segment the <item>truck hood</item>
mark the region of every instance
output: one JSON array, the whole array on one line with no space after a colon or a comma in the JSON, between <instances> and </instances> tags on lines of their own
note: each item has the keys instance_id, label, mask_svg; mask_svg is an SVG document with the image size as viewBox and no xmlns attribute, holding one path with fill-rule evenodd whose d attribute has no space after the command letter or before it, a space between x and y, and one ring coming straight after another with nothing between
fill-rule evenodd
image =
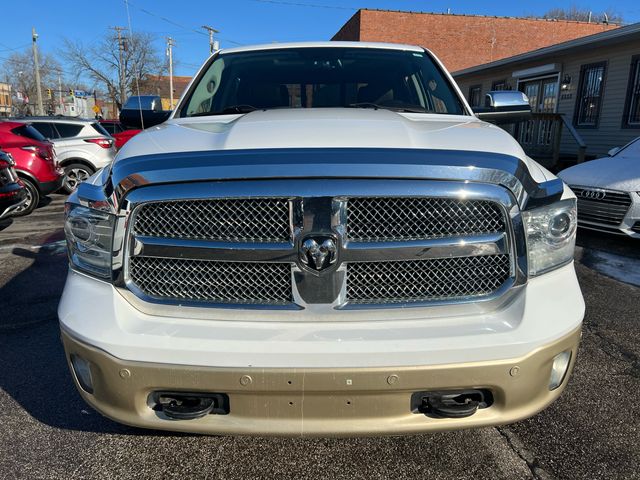
<instances>
[{"instance_id":1,"label":"truck hood","mask_svg":"<svg viewBox=\"0 0 640 480\"><path fill-rule=\"evenodd\" d=\"M607 157L591 161L568 168L559 173L559 177L563 179L569 185L597 187L630 192L636 191L640 191L640 158L635 157L614 156L616 157Z\"/></svg>"},{"instance_id":2,"label":"truck hood","mask_svg":"<svg viewBox=\"0 0 640 480\"><path fill-rule=\"evenodd\" d=\"M469 116L399 113L386 110L335 108L322 109L278 109L252 112L247 114L174 119L146 130L129 141L118 154L117 161L136 156L191 151L195 151L295 148L386 148L455 150L499 153L514 156L529 164L519 144L504 130Z\"/></svg>"}]
</instances>

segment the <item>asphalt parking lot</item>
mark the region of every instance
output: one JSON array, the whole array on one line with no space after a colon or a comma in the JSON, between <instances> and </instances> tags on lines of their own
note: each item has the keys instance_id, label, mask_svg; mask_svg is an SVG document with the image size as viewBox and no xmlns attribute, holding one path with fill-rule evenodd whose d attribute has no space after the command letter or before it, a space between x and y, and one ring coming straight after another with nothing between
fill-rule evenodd
<instances>
[{"instance_id":1,"label":"asphalt parking lot","mask_svg":"<svg viewBox=\"0 0 640 480\"><path fill-rule=\"evenodd\" d=\"M406 437L334 439L256 438L199 436L147 431L119 425L91 410L78 396L68 373L58 331L56 309L66 273L66 259L61 228L63 196L53 194L51 202L28 217L0 223L0 478L335 478L417 478L454 479L477 478L510 479L623 479L640 478L640 315L640 287L633 284L640 262L640 241L580 231L577 270L587 305L583 339L575 371L563 396L549 408L529 420L503 427ZM609 269L598 270L603 258L609 259ZM616 275L614 270L628 271L628 275Z\"/></svg>"}]
</instances>

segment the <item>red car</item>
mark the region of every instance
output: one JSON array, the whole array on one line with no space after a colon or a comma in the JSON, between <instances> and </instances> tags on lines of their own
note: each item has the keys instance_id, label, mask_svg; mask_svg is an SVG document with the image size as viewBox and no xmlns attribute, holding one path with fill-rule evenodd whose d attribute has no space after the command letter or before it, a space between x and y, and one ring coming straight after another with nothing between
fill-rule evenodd
<instances>
[{"instance_id":1,"label":"red car","mask_svg":"<svg viewBox=\"0 0 640 480\"><path fill-rule=\"evenodd\" d=\"M26 215L34 210L42 197L59 189L63 178L63 171L55 166L55 155L52 143L47 141L39 132L26 123L10 121L0 121L0 149L11 154L15 163L15 171L26 187L26 197L24 203L12 213L17 216Z\"/></svg>"},{"instance_id":2,"label":"red car","mask_svg":"<svg viewBox=\"0 0 640 480\"><path fill-rule=\"evenodd\" d=\"M104 129L108 131L110 135L114 138L116 148L119 149L131 138L143 130L137 129L129 129L125 126L118 120L100 120L100 123Z\"/></svg>"},{"instance_id":3,"label":"red car","mask_svg":"<svg viewBox=\"0 0 640 480\"><path fill-rule=\"evenodd\" d=\"M24 184L19 179L13 167L15 164L12 158L7 153L0 151L0 220L8 216L23 203L26 195Z\"/></svg>"}]
</instances>

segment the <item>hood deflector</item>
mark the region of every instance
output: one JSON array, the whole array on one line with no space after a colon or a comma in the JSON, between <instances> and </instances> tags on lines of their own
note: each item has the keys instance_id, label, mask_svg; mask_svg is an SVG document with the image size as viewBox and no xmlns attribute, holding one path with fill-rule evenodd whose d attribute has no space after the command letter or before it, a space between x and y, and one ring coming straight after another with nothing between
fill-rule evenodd
<instances>
[{"instance_id":1,"label":"hood deflector","mask_svg":"<svg viewBox=\"0 0 640 480\"><path fill-rule=\"evenodd\" d=\"M563 183L559 178L538 184L531 176L524 162L513 156L497 153L451 150L376 148L293 148L289 149L264 149L182 152L136 156L116 162L112 168L109 185L82 184L79 193L80 200L97 201L100 197L109 199L115 212L122 200L131 190L149 185L203 181L302 178L417 179L452 180L498 184L510 190L522 209L533 207L559 200L563 191ZM98 186L101 190L101 196L95 190Z\"/></svg>"}]
</instances>

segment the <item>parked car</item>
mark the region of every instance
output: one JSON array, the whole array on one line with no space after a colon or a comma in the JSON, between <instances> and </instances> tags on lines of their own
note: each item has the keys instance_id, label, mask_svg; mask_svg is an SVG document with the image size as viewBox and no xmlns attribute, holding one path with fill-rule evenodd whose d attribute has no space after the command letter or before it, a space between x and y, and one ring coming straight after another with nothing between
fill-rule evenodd
<instances>
[{"instance_id":1,"label":"parked car","mask_svg":"<svg viewBox=\"0 0 640 480\"><path fill-rule=\"evenodd\" d=\"M81 185L64 206L70 269L58 311L69 368L81 396L101 413L129 425L200 433L304 436L404 434L505 424L536 414L560 396L575 362L585 307L573 264L576 226L576 198L562 181L541 169L506 131L481 119L510 123L532 111L525 94L513 91L490 92L485 109L476 116L441 63L423 47L359 42L269 44L221 51L211 57L162 128L149 128L130 140L110 168Z\"/></svg>"},{"instance_id":2,"label":"parked car","mask_svg":"<svg viewBox=\"0 0 640 480\"><path fill-rule=\"evenodd\" d=\"M7 217L23 203L26 197L26 190L23 182L20 181L17 174L14 169L15 163L10 155L4 152L0 151L0 219Z\"/></svg>"},{"instance_id":3,"label":"parked car","mask_svg":"<svg viewBox=\"0 0 640 480\"><path fill-rule=\"evenodd\" d=\"M153 125L159 124L169 118L171 111L163 110L161 97L154 95L141 95L139 96L132 96L128 98L120 112L119 118L120 122L128 128L143 129Z\"/></svg>"},{"instance_id":4,"label":"parked car","mask_svg":"<svg viewBox=\"0 0 640 480\"><path fill-rule=\"evenodd\" d=\"M57 117L28 117L29 123L44 136L53 142L56 152L58 165L64 169L64 177L62 187L66 193L71 193L77 188L78 184L90 177L94 172L112 162L116 152L114 140L98 121L59 116Z\"/></svg>"},{"instance_id":5,"label":"parked car","mask_svg":"<svg viewBox=\"0 0 640 480\"><path fill-rule=\"evenodd\" d=\"M26 190L25 201L12 214L17 216L29 214L37 207L42 197L56 191L62 186L63 172L55 163L55 151L52 143L48 141L32 126L23 122L9 121L0 121L0 149L11 154L15 164L15 170L25 186Z\"/></svg>"},{"instance_id":6,"label":"parked car","mask_svg":"<svg viewBox=\"0 0 640 480\"><path fill-rule=\"evenodd\" d=\"M114 138L115 142L116 149L120 149L126 142L134 136L141 132L143 130L129 128L124 125L118 120L99 120L101 126Z\"/></svg>"},{"instance_id":7,"label":"parked car","mask_svg":"<svg viewBox=\"0 0 640 480\"><path fill-rule=\"evenodd\" d=\"M560 172L559 176L567 183L577 196L578 202L578 220L579 226L590 229L626 235L640 239L640 136L621 148L617 147L609 151L609 156L570 167Z\"/></svg>"}]
</instances>

